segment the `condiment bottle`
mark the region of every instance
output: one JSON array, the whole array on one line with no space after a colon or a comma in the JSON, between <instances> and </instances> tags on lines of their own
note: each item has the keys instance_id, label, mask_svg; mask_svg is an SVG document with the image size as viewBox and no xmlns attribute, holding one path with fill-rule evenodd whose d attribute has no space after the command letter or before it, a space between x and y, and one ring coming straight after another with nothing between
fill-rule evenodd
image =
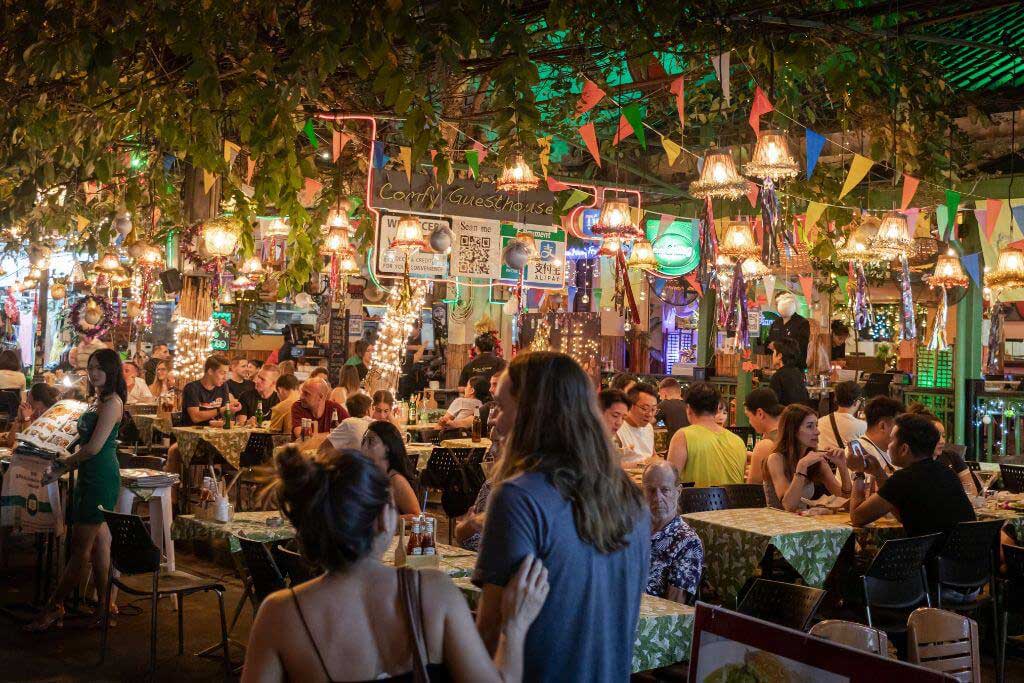
<instances>
[{"instance_id":1,"label":"condiment bottle","mask_svg":"<svg viewBox=\"0 0 1024 683\"><path fill-rule=\"evenodd\" d=\"M434 537L434 519L430 517L423 517L423 523L425 528L421 540L420 546L421 546L423 555L436 555L436 547Z\"/></svg>"},{"instance_id":2,"label":"condiment bottle","mask_svg":"<svg viewBox=\"0 0 1024 683\"><path fill-rule=\"evenodd\" d=\"M416 556L423 554L423 549L421 545L422 541L422 525L418 517L412 521L412 526L408 542L406 549L407 555Z\"/></svg>"}]
</instances>

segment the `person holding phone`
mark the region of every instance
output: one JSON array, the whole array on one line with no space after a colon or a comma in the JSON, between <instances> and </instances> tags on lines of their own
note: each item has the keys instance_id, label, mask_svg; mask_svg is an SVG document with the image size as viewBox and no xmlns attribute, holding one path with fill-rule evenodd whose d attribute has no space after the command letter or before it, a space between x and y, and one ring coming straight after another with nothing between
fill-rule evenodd
<instances>
[{"instance_id":1,"label":"person holding phone","mask_svg":"<svg viewBox=\"0 0 1024 683\"><path fill-rule=\"evenodd\" d=\"M803 498L814 498L816 484L823 486L830 494L848 496L852 487L845 454L841 449L818 450L819 442L818 418L813 410L801 404L792 404L783 411L779 423L779 438L774 452L764 462L763 482L768 506L794 512L807 508Z\"/></svg>"}]
</instances>

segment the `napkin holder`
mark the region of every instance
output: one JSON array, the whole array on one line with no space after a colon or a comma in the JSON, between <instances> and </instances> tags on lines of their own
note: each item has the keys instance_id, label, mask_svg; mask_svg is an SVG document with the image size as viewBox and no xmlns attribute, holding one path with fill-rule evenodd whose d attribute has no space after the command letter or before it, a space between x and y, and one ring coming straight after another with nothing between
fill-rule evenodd
<instances>
[{"instance_id":1,"label":"napkin holder","mask_svg":"<svg viewBox=\"0 0 1024 683\"><path fill-rule=\"evenodd\" d=\"M399 517L397 543L394 554L394 567L408 567L416 569L432 568L437 569L440 565L440 554L435 545L435 555L410 555L405 551L411 527L407 527L407 520L403 517Z\"/></svg>"}]
</instances>

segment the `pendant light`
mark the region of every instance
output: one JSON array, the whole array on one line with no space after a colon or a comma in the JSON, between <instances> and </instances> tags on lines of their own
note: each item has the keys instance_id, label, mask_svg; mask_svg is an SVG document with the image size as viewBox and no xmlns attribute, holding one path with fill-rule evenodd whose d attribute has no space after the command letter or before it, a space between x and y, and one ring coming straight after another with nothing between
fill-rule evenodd
<instances>
[{"instance_id":1,"label":"pendant light","mask_svg":"<svg viewBox=\"0 0 1024 683\"><path fill-rule=\"evenodd\" d=\"M521 154L517 154L511 164L506 164L503 168L500 176L496 183L496 189L507 192L523 192L535 189L539 186L539 180L525 161Z\"/></svg>"},{"instance_id":2,"label":"pendant light","mask_svg":"<svg viewBox=\"0 0 1024 683\"><path fill-rule=\"evenodd\" d=\"M699 180L691 182L689 189L691 195L700 199L716 198L731 199L736 199L746 194L748 187L748 181L738 174L730 151L714 149L708 151L705 156Z\"/></svg>"},{"instance_id":3,"label":"pendant light","mask_svg":"<svg viewBox=\"0 0 1024 683\"><path fill-rule=\"evenodd\" d=\"M427 245L423 238L422 226L419 217L408 215L400 219L396 227L396 233L390 244L390 248L398 250L409 256L418 251L427 247Z\"/></svg>"},{"instance_id":4,"label":"pendant light","mask_svg":"<svg viewBox=\"0 0 1024 683\"><path fill-rule=\"evenodd\" d=\"M241 220L229 215L224 215L208 221L203 224L202 231L203 244L207 253L211 256L217 258L226 258L232 255L238 243L242 230Z\"/></svg>"},{"instance_id":5,"label":"pendant light","mask_svg":"<svg viewBox=\"0 0 1024 683\"><path fill-rule=\"evenodd\" d=\"M991 290L993 302L997 300L1002 290L1014 289L1024 287L1024 252L1014 247L1004 247L999 251L995 268L984 275L984 285Z\"/></svg>"},{"instance_id":6,"label":"pendant light","mask_svg":"<svg viewBox=\"0 0 1024 683\"><path fill-rule=\"evenodd\" d=\"M884 216L879 225L876 233L870 244L870 249L877 257L889 260L908 255L913 247L913 237L910 233L909 226L906 215L896 211L891 211Z\"/></svg>"},{"instance_id":7,"label":"pendant light","mask_svg":"<svg viewBox=\"0 0 1024 683\"><path fill-rule=\"evenodd\" d=\"M651 243L645 238L640 238L634 243L627 263L627 267L643 270L657 270L659 263L655 257Z\"/></svg>"},{"instance_id":8,"label":"pendant light","mask_svg":"<svg viewBox=\"0 0 1024 683\"><path fill-rule=\"evenodd\" d=\"M766 131L761 134L756 143L751 162L745 165L744 169L747 174L762 179L769 178L776 181L795 177L799 172L799 165L790 152L787 139L781 131Z\"/></svg>"},{"instance_id":9,"label":"pendant light","mask_svg":"<svg viewBox=\"0 0 1024 683\"><path fill-rule=\"evenodd\" d=\"M760 254L761 250L754 237L750 224L742 221L735 221L729 223L723 236L718 245L718 253L723 256L738 260L756 257Z\"/></svg>"}]
</instances>

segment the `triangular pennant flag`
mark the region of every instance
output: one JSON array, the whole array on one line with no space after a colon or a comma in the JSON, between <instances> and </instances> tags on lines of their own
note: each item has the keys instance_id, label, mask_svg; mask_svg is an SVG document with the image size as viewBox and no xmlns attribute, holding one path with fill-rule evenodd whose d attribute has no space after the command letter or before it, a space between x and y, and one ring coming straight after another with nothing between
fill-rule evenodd
<instances>
[{"instance_id":1,"label":"triangular pennant flag","mask_svg":"<svg viewBox=\"0 0 1024 683\"><path fill-rule=\"evenodd\" d=\"M557 180L553 176L548 176L546 180L547 182L548 189L553 192L563 191L570 189L570 186Z\"/></svg>"},{"instance_id":2,"label":"triangular pennant flag","mask_svg":"<svg viewBox=\"0 0 1024 683\"><path fill-rule=\"evenodd\" d=\"M332 161L336 163L344 148L352 138L352 136L345 132L336 130L332 134Z\"/></svg>"},{"instance_id":3,"label":"triangular pennant flag","mask_svg":"<svg viewBox=\"0 0 1024 683\"><path fill-rule=\"evenodd\" d=\"M855 154L850 166L850 169L839 196L840 200L860 183L867 174L874 163L871 159L865 157L859 154Z\"/></svg>"},{"instance_id":4,"label":"triangular pennant flag","mask_svg":"<svg viewBox=\"0 0 1024 683\"><path fill-rule=\"evenodd\" d=\"M87 204L90 203L100 195L100 187L98 183L90 181L83 183L83 188ZM165 170L169 170L169 168L165 168Z\"/></svg>"},{"instance_id":5,"label":"triangular pennant flag","mask_svg":"<svg viewBox=\"0 0 1024 683\"><path fill-rule=\"evenodd\" d=\"M809 179L813 173L826 140L824 136L808 128L805 131L805 140L807 163L806 177Z\"/></svg>"},{"instance_id":6,"label":"triangular pennant flag","mask_svg":"<svg viewBox=\"0 0 1024 683\"><path fill-rule=\"evenodd\" d=\"M372 141L372 167L379 170L384 168L389 158L384 152L383 144L378 141Z\"/></svg>"},{"instance_id":7,"label":"triangular pennant flag","mask_svg":"<svg viewBox=\"0 0 1024 683\"><path fill-rule=\"evenodd\" d=\"M668 75L660 60L655 55L651 55L647 63L647 76L648 80L659 80L667 77Z\"/></svg>"},{"instance_id":8,"label":"triangular pennant flag","mask_svg":"<svg viewBox=\"0 0 1024 683\"><path fill-rule=\"evenodd\" d=\"M945 205L938 205L936 208L936 217L937 231L938 233L944 241L948 241L949 223L949 218L948 207Z\"/></svg>"},{"instance_id":9,"label":"triangular pennant flag","mask_svg":"<svg viewBox=\"0 0 1024 683\"><path fill-rule=\"evenodd\" d=\"M471 172L474 179L478 179L479 173L479 151L474 149L467 150L465 154L466 162Z\"/></svg>"},{"instance_id":10,"label":"triangular pennant flag","mask_svg":"<svg viewBox=\"0 0 1024 683\"><path fill-rule=\"evenodd\" d=\"M580 99L577 103L576 108L576 117L584 114L595 106L605 97L605 93L597 84L586 78L583 88Z\"/></svg>"},{"instance_id":11,"label":"triangular pennant flag","mask_svg":"<svg viewBox=\"0 0 1024 683\"><path fill-rule=\"evenodd\" d=\"M848 287L849 277L844 275L837 275L836 279L839 289L840 294L842 295L844 299L848 299Z\"/></svg>"},{"instance_id":12,"label":"triangular pennant flag","mask_svg":"<svg viewBox=\"0 0 1024 683\"><path fill-rule=\"evenodd\" d=\"M973 212L975 216L976 222L979 228L983 229L986 221L986 217L987 209L983 208L975 208Z\"/></svg>"},{"instance_id":13,"label":"triangular pennant flag","mask_svg":"<svg viewBox=\"0 0 1024 683\"><path fill-rule=\"evenodd\" d=\"M812 276L799 276L800 285L804 295L807 306L810 307L812 303L814 287L813 278Z\"/></svg>"},{"instance_id":14,"label":"triangular pennant flag","mask_svg":"<svg viewBox=\"0 0 1024 683\"><path fill-rule=\"evenodd\" d=\"M241 148L238 144L225 140L223 144L223 154L225 162L227 163L229 167L233 164Z\"/></svg>"},{"instance_id":15,"label":"triangular pennant flag","mask_svg":"<svg viewBox=\"0 0 1024 683\"><path fill-rule=\"evenodd\" d=\"M753 208L757 207L758 196L760 188L755 182L748 181L748 188L746 194L747 199Z\"/></svg>"},{"instance_id":16,"label":"triangular pennant flag","mask_svg":"<svg viewBox=\"0 0 1024 683\"><path fill-rule=\"evenodd\" d=\"M956 224L957 213L959 204L961 197L960 193L953 190L947 189L945 192L945 196L948 219L945 241L948 241L951 234Z\"/></svg>"},{"instance_id":17,"label":"triangular pennant flag","mask_svg":"<svg viewBox=\"0 0 1024 683\"><path fill-rule=\"evenodd\" d=\"M759 217L755 217L753 227L756 237L758 244L763 244L764 237L763 236L763 220Z\"/></svg>"},{"instance_id":18,"label":"triangular pennant flag","mask_svg":"<svg viewBox=\"0 0 1024 683\"><path fill-rule=\"evenodd\" d=\"M611 144L616 145L621 141L634 133L634 128L624 114L620 116L620 118L617 131Z\"/></svg>"},{"instance_id":19,"label":"triangular pennant flag","mask_svg":"<svg viewBox=\"0 0 1024 683\"><path fill-rule=\"evenodd\" d=\"M411 147L406 146L402 146L399 148L400 154L400 158L406 173L409 183L411 184L413 170L412 161L412 152Z\"/></svg>"},{"instance_id":20,"label":"triangular pennant flag","mask_svg":"<svg viewBox=\"0 0 1024 683\"><path fill-rule=\"evenodd\" d=\"M751 109L748 119L749 124L754 131L756 137L760 137L760 117L764 114L773 111L773 106L761 88L757 86L754 93Z\"/></svg>"},{"instance_id":21,"label":"triangular pennant flag","mask_svg":"<svg viewBox=\"0 0 1024 683\"><path fill-rule=\"evenodd\" d=\"M717 56L712 58L712 63L717 77L720 82L724 99L726 106L730 105L731 98L730 93L730 52L726 51Z\"/></svg>"},{"instance_id":22,"label":"triangular pennant flag","mask_svg":"<svg viewBox=\"0 0 1024 683\"><path fill-rule=\"evenodd\" d=\"M961 256L961 262L965 270L975 285L980 287L982 283L981 279L980 258L980 252Z\"/></svg>"},{"instance_id":23,"label":"triangular pennant flag","mask_svg":"<svg viewBox=\"0 0 1024 683\"><path fill-rule=\"evenodd\" d=\"M562 208L563 213L564 212L577 205L586 199L589 195L585 192L579 189L574 189L567 199Z\"/></svg>"},{"instance_id":24,"label":"triangular pennant flag","mask_svg":"<svg viewBox=\"0 0 1024 683\"><path fill-rule=\"evenodd\" d=\"M900 207L901 210L906 210L909 206L918 187L919 183L919 179L903 173L903 182L902 195Z\"/></svg>"},{"instance_id":25,"label":"triangular pennant flag","mask_svg":"<svg viewBox=\"0 0 1024 683\"><path fill-rule=\"evenodd\" d=\"M204 169L203 172L203 182L204 194L208 194L213 187L217 179L217 175L208 171Z\"/></svg>"},{"instance_id":26,"label":"triangular pennant flag","mask_svg":"<svg viewBox=\"0 0 1024 683\"><path fill-rule=\"evenodd\" d=\"M681 131L685 128L684 117L684 105L685 101L684 94L684 76L680 76L670 83L670 92L676 97L676 105Z\"/></svg>"},{"instance_id":27,"label":"triangular pennant flag","mask_svg":"<svg viewBox=\"0 0 1024 683\"><path fill-rule=\"evenodd\" d=\"M826 204L812 201L807 206L805 220L803 226L805 244L806 243L810 244L809 237L811 233L811 229L818 221L826 208Z\"/></svg>"},{"instance_id":28,"label":"triangular pennant flag","mask_svg":"<svg viewBox=\"0 0 1024 683\"><path fill-rule=\"evenodd\" d=\"M767 275L762 280L767 301L771 303L775 287L776 279L774 275Z\"/></svg>"},{"instance_id":29,"label":"triangular pennant flag","mask_svg":"<svg viewBox=\"0 0 1024 683\"><path fill-rule=\"evenodd\" d=\"M1013 217L1017 224L1019 230L1024 234L1024 205L1019 205L1015 206L1011 206L1011 212Z\"/></svg>"},{"instance_id":30,"label":"triangular pennant flag","mask_svg":"<svg viewBox=\"0 0 1024 683\"><path fill-rule=\"evenodd\" d=\"M984 229L985 235L987 240L991 240L991 237L996 225L1003 203L1001 200L991 199L986 199L986 211Z\"/></svg>"},{"instance_id":31,"label":"triangular pennant flag","mask_svg":"<svg viewBox=\"0 0 1024 683\"><path fill-rule=\"evenodd\" d=\"M250 154L247 158L247 164L246 177L245 181L247 185L251 185L254 174L256 167L256 161Z\"/></svg>"},{"instance_id":32,"label":"triangular pennant flag","mask_svg":"<svg viewBox=\"0 0 1024 683\"><path fill-rule=\"evenodd\" d=\"M478 157L479 163L483 163L488 155L490 151L488 149L482 142L476 141L473 146L473 149L478 152Z\"/></svg>"},{"instance_id":33,"label":"triangular pennant flag","mask_svg":"<svg viewBox=\"0 0 1024 683\"><path fill-rule=\"evenodd\" d=\"M691 272L684 276L684 280L688 283L693 290L698 292L698 294L703 295L703 291L696 273L695 271L691 271Z\"/></svg>"},{"instance_id":34,"label":"triangular pennant flag","mask_svg":"<svg viewBox=\"0 0 1024 683\"><path fill-rule=\"evenodd\" d=\"M661 142L667 158L670 167L674 165L682 150L681 146L676 143L667 137L661 136Z\"/></svg>"},{"instance_id":35,"label":"triangular pennant flag","mask_svg":"<svg viewBox=\"0 0 1024 683\"><path fill-rule=\"evenodd\" d=\"M659 221L656 237L659 237L665 233L670 225L674 222L675 216L668 214L661 214Z\"/></svg>"},{"instance_id":36,"label":"triangular pennant flag","mask_svg":"<svg viewBox=\"0 0 1024 683\"><path fill-rule=\"evenodd\" d=\"M78 232L82 232L90 223L90 220L80 215L76 215L76 224Z\"/></svg>"},{"instance_id":37,"label":"triangular pennant flag","mask_svg":"<svg viewBox=\"0 0 1024 683\"><path fill-rule=\"evenodd\" d=\"M546 137L538 137L537 140L539 150L538 157L543 176L547 178L550 156L551 140L553 139L550 136Z\"/></svg>"},{"instance_id":38,"label":"triangular pennant flag","mask_svg":"<svg viewBox=\"0 0 1024 683\"><path fill-rule=\"evenodd\" d=\"M316 195L320 192L323 187L322 183L310 178L306 178L304 181L304 187L300 194L300 203L305 206L309 206L315 203Z\"/></svg>"},{"instance_id":39,"label":"triangular pennant flag","mask_svg":"<svg viewBox=\"0 0 1024 683\"><path fill-rule=\"evenodd\" d=\"M314 126L312 119L307 119L303 129L311 145L316 149L319 147L319 143L316 137Z\"/></svg>"},{"instance_id":40,"label":"triangular pennant flag","mask_svg":"<svg viewBox=\"0 0 1024 683\"><path fill-rule=\"evenodd\" d=\"M601 167L601 161L600 150L597 142L595 128L593 122L589 122L578 129L580 134L584 141L587 148L598 167Z\"/></svg>"},{"instance_id":41,"label":"triangular pennant flag","mask_svg":"<svg viewBox=\"0 0 1024 683\"><path fill-rule=\"evenodd\" d=\"M920 214L920 209L916 207L906 210L905 214L907 221L909 234L913 236L917 237L916 228ZM925 234L919 236L927 237L928 228L926 224L923 228Z\"/></svg>"}]
</instances>

